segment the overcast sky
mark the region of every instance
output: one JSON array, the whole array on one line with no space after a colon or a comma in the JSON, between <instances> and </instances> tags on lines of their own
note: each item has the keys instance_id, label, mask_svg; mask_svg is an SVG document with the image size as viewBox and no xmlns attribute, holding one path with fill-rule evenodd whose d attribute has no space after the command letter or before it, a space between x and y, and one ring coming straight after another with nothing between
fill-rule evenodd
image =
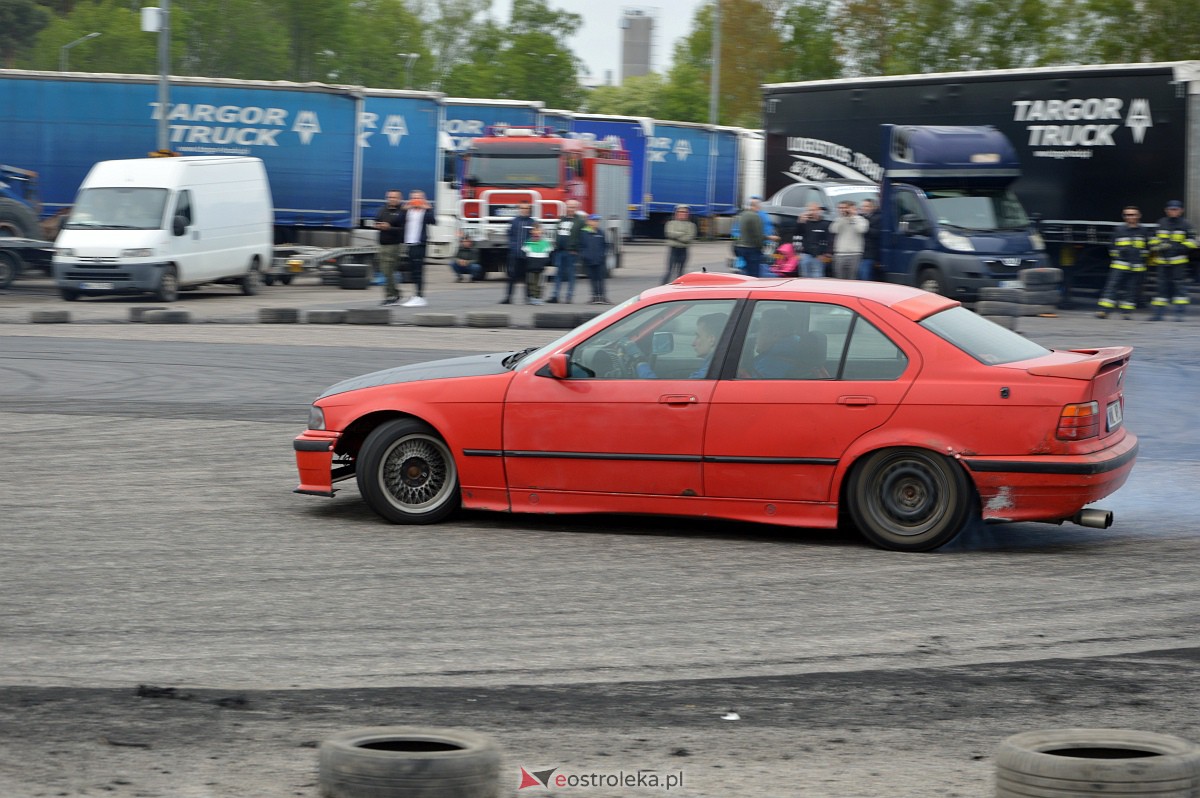
<instances>
[{"instance_id":1,"label":"overcast sky","mask_svg":"<svg viewBox=\"0 0 1200 798\"><path fill-rule=\"evenodd\" d=\"M582 15L583 23L579 33L567 43L578 57L584 61L591 74L590 78L583 76L587 83L603 83L607 71L611 71L613 84L620 80L621 55L619 22L626 8L643 10L655 17L652 57L654 71L665 72L676 42L690 33L695 11L708 0L660 0L644 3L625 3L608 0L548 0L548 5L553 8ZM493 18L507 23L511 14L511 0L494 0L492 7Z\"/></svg>"}]
</instances>

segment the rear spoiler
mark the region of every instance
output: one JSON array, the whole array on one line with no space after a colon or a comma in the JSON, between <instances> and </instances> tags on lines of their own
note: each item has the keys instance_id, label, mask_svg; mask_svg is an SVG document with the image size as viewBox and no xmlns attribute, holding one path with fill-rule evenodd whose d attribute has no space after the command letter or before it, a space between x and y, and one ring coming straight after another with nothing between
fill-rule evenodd
<instances>
[{"instance_id":1,"label":"rear spoiler","mask_svg":"<svg viewBox=\"0 0 1200 798\"><path fill-rule=\"evenodd\" d=\"M1090 381L1103 371L1108 371L1125 366L1131 357L1132 347L1126 346L1068 350L1073 353L1088 356L1087 359L1069 363L1034 366L1027 369L1028 373L1038 376L1047 376Z\"/></svg>"}]
</instances>

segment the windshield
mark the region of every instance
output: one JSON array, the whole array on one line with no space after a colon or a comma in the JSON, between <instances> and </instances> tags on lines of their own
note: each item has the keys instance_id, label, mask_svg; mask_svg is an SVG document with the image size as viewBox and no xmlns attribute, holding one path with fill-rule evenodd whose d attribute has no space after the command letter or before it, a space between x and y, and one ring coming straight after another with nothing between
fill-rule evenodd
<instances>
[{"instance_id":1,"label":"windshield","mask_svg":"<svg viewBox=\"0 0 1200 798\"><path fill-rule=\"evenodd\" d=\"M1050 353L1047 349L1014 332L1000 326L961 306L957 306L935 314L919 323L924 327L981 362L990 365L1002 364L1038 358Z\"/></svg>"},{"instance_id":2,"label":"windshield","mask_svg":"<svg viewBox=\"0 0 1200 798\"><path fill-rule=\"evenodd\" d=\"M973 189L947 188L926 190L926 194L940 224L948 225L962 229L983 231L1009 229L1023 229L1029 226L1029 220L1019 200L1009 189Z\"/></svg>"},{"instance_id":3,"label":"windshield","mask_svg":"<svg viewBox=\"0 0 1200 798\"><path fill-rule=\"evenodd\" d=\"M529 363L553 352L564 344L568 338L573 338L579 331L595 329L607 323L609 318L621 312L627 307L640 299L640 293L614 306L602 314L591 319L584 324L568 332L551 342L537 349L530 349L519 353L520 357L510 362L506 359L505 364L510 370L516 368L522 363Z\"/></svg>"},{"instance_id":4,"label":"windshield","mask_svg":"<svg viewBox=\"0 0 1200 798\"><path fill-rule=\"evenodd\" d=\"M477 180L479 185L487 187L554 187L559 185L559 158L557 153L542 153L526 155L499 154L495 155L478 152L471 155L468 170L469 176Z\"/></svg>"},{"instance_id":5,"label":"windshield","mask_svg":"<svg viewBox=\"0 0 1200 798\"><path fill-rule=\"evenodd\" d=\"M123 188L90 188L81 192L64 227L70 229L92 228L111 229L161 229L168 191L161 188Z\"/></svg>"},{"instance_id":6,"label":"windshield","mask_svg":"<svg viewBox=\"0 0 1200 798\"><path fill-rule=\"evenodd\" d=\"M856 206L860 206L863 200L869 199L878 202L879 190L876 186L827 186L825 190L831 200L831 204L835 205L843 200L853 202Z\"/></svg>"}]
</instances>

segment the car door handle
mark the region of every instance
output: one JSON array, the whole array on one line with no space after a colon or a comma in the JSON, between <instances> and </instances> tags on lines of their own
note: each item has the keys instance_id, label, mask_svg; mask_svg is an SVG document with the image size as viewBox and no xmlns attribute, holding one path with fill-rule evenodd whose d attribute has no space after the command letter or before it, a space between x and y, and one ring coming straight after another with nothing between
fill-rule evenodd
<instances>
[{"instance_id":1,"label":"car door handle","mask_svg":"<svg viewBox=\"0 0 1200 798\"><path fill-rule=\"evenodd\" d=\"M867 406L876 404L877 401L875 397L858 395L860 396L849 395L851 396L842 396L837 399L838 404L850 406Z\"/></svg>"},{"instance_id":2,"label":"car door handle","mask_svg":"<svg viewBox=\"0 0 1200 798\"><path fill-rule=\"evenodd\" d=\"M662 395L659 400L660 403L670 405L679 405L694 404L698 402L696 395Z\"/></svg>"}]
</instances>

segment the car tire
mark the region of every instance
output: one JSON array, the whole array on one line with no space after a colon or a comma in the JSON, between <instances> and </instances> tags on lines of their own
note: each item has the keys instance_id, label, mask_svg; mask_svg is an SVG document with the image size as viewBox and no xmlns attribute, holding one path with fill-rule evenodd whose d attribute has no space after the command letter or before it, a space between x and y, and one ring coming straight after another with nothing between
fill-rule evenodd
<instances>
[{"instance_id":1,"label":"car tire","mask_svg":"<svg viewBox=\"0 0 1200 798\"><path fill-rule=\"evenodd\" d=\"M69 288L59 288L60 297L65 301L70 302L78 301L80 295L77 290Z\"/></svg>"},{"instance_id":2,"label":"car tire","mask_svg":"<svg viewBox=\"0 0 1200 798\"><path fill-rule=\"evenodd\" d=\"M0 251L0 289L7 289L21 273L24 265L23 260L16 252L4 251Z\"/></svg>"},{"instance_id":3,"label":"car tire","mask_svg":"<svg viewBox=\"0 0 1200 798\"><path fill-rule=\"evenodd\" d=\"M32 210L14 199L6 198L0 198L0 237L8 237L34 239L40 239L40 231L37 217Z\"/></svg>"},{"instance_id":4,"label":"car tire","mask_svg":"<svg viewBox=\"0 0 1200 798\"><path fill-rule=\"evenodd\" d=\"M308 311L305 316L306 323L313 324L342 324L346 322L347 318L347 311L340 309L325 310L316 310Z\"/></svg>"},{"instance_id":5,"label":"car tire","mask_svg":"<svg viewBox=\"0 0 1200 798\"><path fill-rule=\"evenodd\" d=\"M1018 271L1018 278L1025 287L1041 287L1057 285L1063 281L1063 272L1061 268L1053 267L1037 267Z\"/></svg>"},{"instance_id":6,"label":"car tire","mask_svg":"<svg viewBox=\"0 0 1200 798\"><path fill-rule=\"evenodd\" d=\"M510 318L509 314L501 312L481 311L471 311L466 314L467 327L478 328L506 328L510 326Z\"/></svg>"},{"instance_id":7,"label":"car tire","mask_svg":"<svg viewBox=\"0 0 1200 798\"><path fill-rule=\"evenodd\" d=\"M429 426L415 419L398 419L381 424L368 435L359 453L356 474L360 492L374 511L391 522L405 524L429 524L441 522L462 505L457 468L450 448Z\"/></svg>"},{"instance_id":8,"label":"car tire","mask_svg":"<svg viewBox=\"0 0 1200 798\"><path fill-rule=\"evenodd\" d=\"M247 296L253 296L259 293L262 282L262 277L257 260L253 260L246 273L241 277L239 281L242 293Z\"/></svg>"},{"instance_id":9,"label":"car tire","mask_svg":"<svg viewBox=\"0 0 1200 798\"><path fill-rule=\"evenodd\" d=\"M274 285L275 281L274 275L268 273L262 275L262 282L264 285L269 287Z\"/></svg>"},{"instance_id":10,"label":"car tire","mask_svg":"<svg viewBox=\"0 0 1200 798\"><path fill-rule=\"evenodd\" d=\"M169 303L175 302L178 298L179 292L179 285L177 272L174 266L168 266L163 269L160 275L159 284L153 293L156 301Z\"/></svg>"},{"instance_id":11,"label":"car tire","mask_svg":"<svg viewBox=\"0 0 1200 798\"><path fill-rule=\"evenodd\" d=\"M1010 316L1019 315L1021 306L1020 304L1013 302L1005 302L989 300L984 300L976 303L975 307L975 311L978 315L985 316Z\"/></svg>"},{"instance_id":12,"label":"car tire","mask_svg":"<svg viewBox=\"0 0 1200 798\"><path fill-rule=\"evenodd\" d=\"M369 279L371 275L370 267L366 264L352 263L343 263L338 266L339 274L344 278L365 278Z\"/></svg>"},{"instance_id":13,"label":"car tire","mask_svg":"<svg viewBox=\"0 0 1200 798\"><path fill-rule=\"evenodd\" d=\"M420 796L424 798L495 798L501 794L500 785L501 753L491 738L474 732L453 729L410 727L374 727L341 732L322 742L319 751L319 792L327 798L384 798L388 796Z\"/></svg>"},{"instance_id":14,"label":"car tire","mask_svg":"<svg viewBox=\"0 0 1200 798\"><path fill-rule=\"evenodd\" d=\"M351 277L343 276L339 278L339 284L340 288L350 290L366 290L370 285L370 278L366 277Z\"/></svg>"},{"instance_id":15,"label":"car tire","mask_svg":"<svg viewBox=\"0 0 1200 798\"><path fill-rule=\"evenodd\" d=\"M299 309L293 308L258 308L258 320L261 323L290 324L298 323L300 314Z\"/></svg>"},{"instance_id":16,"label":"car tire","mask_svg":"<svg viewBox=\"0 0 1200 798\"><path fill-rule=\"evenodd\" d=\"M878 547L895 551L919 552L934 549L952 540L967 526L973 511L973 493L964 468L935 452L916 448L892 448L871 453L858 462L851 472L845 496L850 516L861 535Z\"/></svg>"},{"instance_id":17,"label":"car tire","mask_svg":"<svg viewBox=\"0 0 1200 798\"><path fill-rule=\"evenodd\" d=\"M277 278L279 283L284 286L290 285L293 281L294 276L290 274L281 275Z\"/></svg>"},{"instance_id":18,"label":"car tire","mask_svg":"<svg viewBox=\"0 0 1200 798\"><path fill-rule=\"evenodd\" d=\"M936 268L932 267L925 267L918 272L917 287L923 290L941 295L945 295L945 283L940 271Z\"/></svg>"},{"instance_id":19,"label":"car tire","mask_svg":"<svg viewBox=\"0 0 1200 798\"><path fill-rule=\"evenodd\" d=\"M1120 729L1060 729L1025 732L1011 736L1001 742L996 757L996 797L1004 798L1054 798L1065 795L1152 795L1158 798L1186 798L1195 795L1195 787L1200 778L1200 746L1182 738L1150 732Z\"/></svg>"},{"instance_id":20,"label":"car tire","mask_svg":"<svg viewBox=\"0 0 1200 798\"><path fill-rule=\"evenodd\" d=\"M1021 302L1022 289L1018 288L990 287L984 287L979 289L979 300L984 301L1013 302Z\"/></svg>"}]
</instances>

